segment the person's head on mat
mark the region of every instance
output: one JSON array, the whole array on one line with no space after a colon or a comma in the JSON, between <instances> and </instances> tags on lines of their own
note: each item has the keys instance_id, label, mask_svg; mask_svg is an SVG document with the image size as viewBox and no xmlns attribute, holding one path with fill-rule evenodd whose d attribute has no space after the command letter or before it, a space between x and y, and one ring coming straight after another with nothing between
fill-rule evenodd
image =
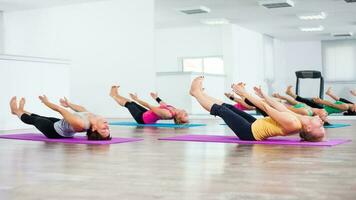
<instances>
[{"instance_id":1,"label":"person's head on mat","mask_svg":"<svg viewBox=\"0 0 356 200\"><path fill-rule=\"evenodd\" d=\"M176 109L176 111L175 115L173 119L176 125L177 124L184 124L189 123L189 118L188 114L185 110L181 109Z\"/></svg>"},{"instance_id":2,"label":"person's head on mat","mask_svg":"<svg viewBox=\"0 0 356 200\"><path fill-rule=\"evenodd\" d=\"M159 120L173 120L177 124L184 124L189 122L188 114L185 110L176 108L166 103L161 99L159 98L157 93L153 92L150 93L151 97L159 104L158 106L152 105L148 102L144 101L137 96L137 94L129 93L131 99L125 97L119 94L119 86L112 86L110 91L110 95L119 105L127 108L130 113L137 123L142 124L155 124Z\"/></svg>"},{"instance_id":3,"label":"person's head on mat","mask_svg":"<svg viewBox=\"0 0 356 200\"><path fill-rule=\"evenodd\" d=\"M59 101L62 106L57 105L53 103L44 95L39 97L40 101L49 108L59 113L64 118L60 119L52 117L46 117L35 114L29 112L24 109L26 100L22 97L18 105L16 96L11 98L10 105L11 113L19 117L21 121L27 124L35 126L37 129L47 137L52 139L59 138L69 138L73 137L76 133L81 132L87 132L87 136L88 140L111 140L109 127L107 121L103 118L87 111L84 107L69 102L65 97ZM69 108L76 112L73 113L69 112L66 108Z\"/></svg>"},{"instance_id":4,"label":"person's head on mat","mask_svg":"<svg viewBox=\"0 0 356 200\"><path fill-rule=\"evenodd\" d=\"M96 117L98 118L94 118L91 122L91 125L90 128L86 131L88 140L111 140L109 126L107 120L101 117Z\"/></svg>"},{"instance_id":5,"label":"person's head on mat","mask_svg":"<svg viewBox=\"0 0 356 200\"><path fill-rule=\"evenodd\" d=\"M299 118L301 122L302 126L302 128L300 131L299 135L302 139L303 140L313 142L317 142L322 141L325 135L325 130L323 126L324 122L321 120L319 116L315 116L311 117L307 116L300 116Z\"/></svg>"},{"instance_id":6,"label":"person's head on mat","mask_svg":"<svg viewBox=\"0 0 356 200\"><path fill-rule=\"evenodd\" d=\"M265 117L257 119L251 115L231 105L225 103L205 93L202 86L204 78L202 76L194 79L191 85L190 94L195 97L199 104L212 115L221 117L237 136L242 140L264 140L270 137L279 136L287 136L301 133L302 139L313 142L320 141L323 137L325 133L322 120L318 116L313 117L300 115L291 111L283 104L268 96L258 87L254 87L255 93L261 98L258 98L246 91L244 83L233 84L232 89L236 94L247 99L257 108L263 111L266 115Z\"/></svg>"}]
</instances>

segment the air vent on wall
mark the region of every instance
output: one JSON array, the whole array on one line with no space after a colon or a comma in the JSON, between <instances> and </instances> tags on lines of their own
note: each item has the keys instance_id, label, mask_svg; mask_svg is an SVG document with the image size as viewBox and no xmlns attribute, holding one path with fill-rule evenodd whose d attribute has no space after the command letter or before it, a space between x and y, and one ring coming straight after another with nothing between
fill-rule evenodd
<instances>
[{"instance_id":1,"label":"air vent on wall","mask_svg":"<svg viewBox=\"0 0 356 200\"><path fill-rule=\"evenodd\" d=\"M294 7L294 2L291 0L260 0L259 3L260 6L263 6L269 9L274 8L279 8L290 7Z\"/></svg>"},{"instance_id":2,"label":"air vent on wall","mask_svg":"<svg viewBox=\"0 0 356 200\"><path fill-rule=\"evenodd\" d=\"M209 13L210 11L210 9L206 7L202 6L195 8L190 8L180 9L179 11L185 14L191 15L194 14L200 14Z\"/></svg>"},{"instance_id":3,"label":"air vent on wall","mask_svg":"<svg viewBox=\"0 0 356 200\"><path fill-rule=\"evenodd\" d=\"M352 32L349 32L345 33L332 33L331 35L334 37L352 37L353 35L353 33Z\"/></svg>"},{"instance_id":4,"label":"air vent on wall","mask_svg":"<svg viewBox=\"0 0 356 200\"><path fill-rule=\"evenodd\" d=\"M344 0L348 3L355 3L356 1L356 0Z\"/></svg>"}]
</instances>

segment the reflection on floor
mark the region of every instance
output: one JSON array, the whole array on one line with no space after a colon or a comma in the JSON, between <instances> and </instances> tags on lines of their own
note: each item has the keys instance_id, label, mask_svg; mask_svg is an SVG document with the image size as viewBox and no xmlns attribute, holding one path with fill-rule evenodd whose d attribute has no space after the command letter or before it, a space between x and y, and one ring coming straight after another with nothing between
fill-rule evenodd
<instances>
[{"instance_id":1,"label":"reflection on floor","mask_svg":"<svg viewBox=\"0 0 356 200\"><path fill-rule=\"evenodd\" d=\"M335 121L339 123L349 123L353 126L327 130L329 138L353 139L353 142L333 147L311 147L289 146L251 145L158 141L159 137L171 136L188 133L193 134L233 135L227 126L220 126L221 120L193 120L194 123L207 123L209 126L184 129L156 128L148 127L143 128L112 126L112 132L114 136L141 138L145 141L110 145L80 145L11 140L0 139L0 199L140 199L184 199L188 200L197 199L308 199L355 199L356 195L356 120ZM20 131L8 131L7 133Z\"/></svg>"}]
</instances>

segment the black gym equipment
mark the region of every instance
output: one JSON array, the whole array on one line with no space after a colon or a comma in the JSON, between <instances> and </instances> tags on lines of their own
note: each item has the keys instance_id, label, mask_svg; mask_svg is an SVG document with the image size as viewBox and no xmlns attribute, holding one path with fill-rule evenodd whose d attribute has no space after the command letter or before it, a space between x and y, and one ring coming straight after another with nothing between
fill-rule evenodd
<instances>
[{"instance_id":1,"label":"black gym equipment","mask_svg":"<svg viewBox=\"0 0 356 200\"><path fill-rule=\"evenodd\" d=\"M299 95L299 87L300 79L320 79L319 97L319 98L323 99L324 93L324 79L320 71L308 70L303 70L301 71L296 71L295 73L297 78L296 83L296 94Z\"/></svg>"}]
</instances>

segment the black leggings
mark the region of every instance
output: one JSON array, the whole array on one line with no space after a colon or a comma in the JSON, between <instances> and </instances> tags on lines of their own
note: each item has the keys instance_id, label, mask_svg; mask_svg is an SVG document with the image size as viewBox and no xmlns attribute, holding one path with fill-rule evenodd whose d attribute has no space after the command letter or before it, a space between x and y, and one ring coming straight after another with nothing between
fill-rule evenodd
<instances>
[{"instance_id":1,"label":"black leggings","mask_svg":"<svg viewBox=\"0 0 356 200\"><path fill-rule=\"evenodd\" d=\"M64 138L64 137L58 134L54 128L54 123L58 121L60 121L60 119L56 118L40 116L35 114L27 115L29 114L23 113L20 118L22 122L35 126L36 128L48 138Z\"/></svg>"},{"instance_id":2,"label":"black leggings","mask_svg":"<svg viewBox=\"0 0 356 200\"><path fill-rule=\"evenodd\" d=\"M130 113L137 123L142 124L144 124L143 118L143 114L148 110L135 102L126 102L124 106L128 109Z\"/></svg>"},{"instance_id":3,"label":"black leggings","mask_svg":"<svg viewBox=\"0 0 356 200\"><path fill-rule=\"evenodd\" d=\"M344 115L352 115L352 116L356 115L356 111L352 111L351 108L346 112L344 112ZM342 98L340 98L339 101L349 104L354 104L354 103L346 99Z\"/></svg>"},{"instance_id":4,"label":"black leggings","mask_svg":"<svg viewBox=\"0 0 356 200\"><path fill-rule=\"evenodd\" d=\"M223 103L222 105L214 104L211 109L210 114L212 115L221 117L225 122L241 140L248 140L252 141L256 140L253 136L251 126L254 121L256 121L256 118L236 108L232 105Z\"/></svg>"},{"instance_id":5,"label":"black leggings","mask_svg":"<svg viewBox=\"0 0 356 200\"><path fill-rule=\"evenodd\" d=\"M297 101L304 103L309 106L313 108L323 109L325 107L321 104L315 103L313 100L305 98L298 96L294 99Z\"/></svg>"},{"instance_id":6,"label":"black leggings","mask_svg":"<svg viewBox=\"0 0 356 200\"><path fill-rule=\"evenodd\" d=\"M255 107L256 111L256 112L261 114L265 117L269 115L268 114L262 110L260 109L256 106L250 101L249 101L246 97L244 101L246 101L244 102L251 106Z\"/></svg>"}]
</instances>

